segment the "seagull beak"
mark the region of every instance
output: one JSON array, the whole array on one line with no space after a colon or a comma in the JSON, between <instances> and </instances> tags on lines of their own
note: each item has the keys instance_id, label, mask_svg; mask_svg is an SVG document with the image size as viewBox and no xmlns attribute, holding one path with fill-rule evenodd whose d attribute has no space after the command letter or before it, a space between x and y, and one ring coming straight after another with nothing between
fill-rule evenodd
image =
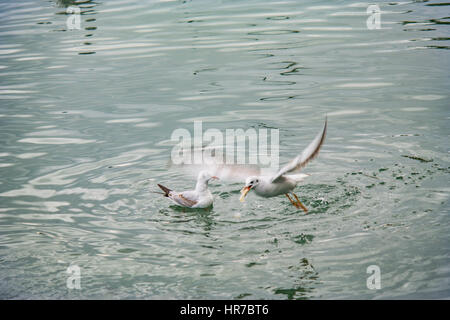
<instances>
[{"instance_id":1,"label":"seagull beak","mask_svg":"<svg viewBox=\"0 0 450 320\"><path fill-rule=\"evenodd\" d=\"M243 202L245 201L245 197L251 189L252 187L250 186L246 186L240 191L241 193L240 201Z\"/></svg>"},{"instance_id":2,"label":"seagull beak","mask_svg":"<svg viewBox=\"0 0 450 320\"><path fill-rule=\"evenodd\" d=\"M217 176L212 176L211 179L221 180L217 177Z\"/></svg>"}]
</instances>

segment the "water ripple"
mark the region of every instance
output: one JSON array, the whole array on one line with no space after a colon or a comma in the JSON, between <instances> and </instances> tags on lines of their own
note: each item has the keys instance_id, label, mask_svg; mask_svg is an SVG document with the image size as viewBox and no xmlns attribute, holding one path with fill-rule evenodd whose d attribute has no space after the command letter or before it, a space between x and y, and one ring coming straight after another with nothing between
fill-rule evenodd
<instances>
[{"instance_id":1,"label":"water ripple","mask_svg":"<svg viewBox=\"0 0 450 320\"><path fill-rule=\"evenodd\" d=\"M448 17L445 3L403 1L378 4L382 10L381 29L367 30L366 2L339 3L284 1L219 2L189 1L32 1L18 3L0 2L0 171L3 178L0 182L0 297L4 299L118 299L207 299L335 299L448 298L448 176L449 172L448 145ZM314 136L326 113L329 119L329 132L320 156L303 171L312 175L294 190L309 209L309 215L295 209L285 197L262 199L250 194L245 203L239 203L240 184L218 183L210 186L216 201L210 210L185 210L174 207L157 192L157 182L179 190L194 185L195 180L167 166L172 146L171 133L178 128L192 129L193 120L202 120L205 129L254 128L280 129L280 164L288 163ZM65 274L69 264L82 267L82 290L67 290ZM367 266L380 265L383 290L367 290ZM80 29L68 29L66 7L73 5L81 8Z\"/></svg>"}]
</instances>

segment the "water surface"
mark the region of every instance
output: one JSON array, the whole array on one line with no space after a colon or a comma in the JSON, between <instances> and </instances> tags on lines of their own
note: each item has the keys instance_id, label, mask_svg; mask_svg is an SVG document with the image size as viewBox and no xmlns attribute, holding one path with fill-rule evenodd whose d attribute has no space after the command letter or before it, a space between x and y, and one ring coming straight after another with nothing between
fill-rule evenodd
<instances>
[{"instance_id":1,"label":"water surface","mask_svg":"<svg viewBox=\"0 0 450 320\"><path fill-rule=\"evenodd\" d=\"M449 205L449 5L438 1L377 2L381 9L381 29L369 30L366 25L368 2L342 1L77 1L2 1L0 7L0 297L4 299L221 299L365 299L450 298ZM279 128L281 164L299 153L321 128L326 113L330 122L326 142L318 158L303 170L311 176L295 190L310 211L308 215L296 210L285 197L261 199L251 194L243 204L238 201L240 185L216 182L210 187L216 199L211 211L183 211L170 206L166 199L152 193L159 182L177 190L192 186L196 181L167 166L171 150L170 135L177 128L193 129L193 120L202 120L204 129L251 128ZM378 265L381 271L381 290L368 290L366 282L369 265ZM75 265L81 269L81 290L67 288L67 267ZM66 8L71 5L80 8L80 29L68 30Z\"/></svg>"}]
</instances>

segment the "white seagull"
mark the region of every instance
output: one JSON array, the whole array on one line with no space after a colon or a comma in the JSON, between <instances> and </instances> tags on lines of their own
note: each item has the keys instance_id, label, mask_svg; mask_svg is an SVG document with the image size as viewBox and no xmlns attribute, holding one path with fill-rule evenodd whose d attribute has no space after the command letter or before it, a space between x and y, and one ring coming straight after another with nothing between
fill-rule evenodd
<instances>
[{"instance_id":1,"label":"white seagull","mask_svg":"<svg viewBox=\"0 0 450 320\"><path fill-rule=\"evenodd\" d=\"M191 208L206 208L210 207L213 203L213 197L211 193L208 188L208 184L209 180L214 179L218 179L217 177L212 175L206 171L201 171L198 175L196 186L194 190L185 191L181 192L176 192L160 184L156 184L164 191L164 196L170 199L177 205L182 207Z\"/></svg>"},{"instance_id":2,"label":"white seagull","mask_svg":"<svg viewBox=\"0 0 450 320\"><path fill-rule=\"evenodd\" d=\"M254 190L257 195L266 198L272 197L284 194L296 208L300 208L307 212L307 208L301 203L296 194L292 192L298 183L309 175L297 172L313 159L317 156L325 139L327 128L327 120L325 117L325 123L323 128L309 145L295 158L277 172L263 172L262 168L255 165L227 164L223 164L223 159L211 157L210 161L199 164L184 163L175 165L184 169L186 173L193 174L206 170L221 180L236 183L241 183L245 182L245 186L242 188L240 200L242 203L250 190ZM199 152L203 153L206 149L203 147L193 152Z\"/></svg>"},{"instance_id":3,"label":"white seagull","mask_svg":"<svg viewBox=\"0 0 450 320\"><path fill-rule=\"evenodd\" d=\"M246 178L245 186L242 188L241 193L240 201L243 202L245 197L249 192L250 190L254 190L257 195L265 198L272 197L284 194L296 208L300 208L307 212L307 208L301 203L296 194L291 191L296 187L297 183L307 175L302 174L292 175L288 175L288 173L298 171L306 165L306 164L317 156L326 136L327 124L326 118L323 129L307 147L295 158L273 175L262 176L260 175L250 176ZM295 199L294 201L288 194L291 193Z\"/></svg>"}]
</instances>

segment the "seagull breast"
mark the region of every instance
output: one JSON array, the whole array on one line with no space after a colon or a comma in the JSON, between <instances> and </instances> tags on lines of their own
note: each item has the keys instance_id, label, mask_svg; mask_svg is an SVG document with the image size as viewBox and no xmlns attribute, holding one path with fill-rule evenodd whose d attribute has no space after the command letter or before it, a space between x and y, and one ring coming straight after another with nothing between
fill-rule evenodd
<instances>
[{"instance_id":1,"label":"seagull breast","mask_svg":"<svg viewBox=\"0 0 450 320\"><path fill-rule=\"evenodd\" d=\"M253 188L256 194L262 197L272 197L287 193L294 189L297 183L293 180L282 176L275 182L270 182L271 177L261 177L260 182Z\"/></svg>"}]
</instances>

